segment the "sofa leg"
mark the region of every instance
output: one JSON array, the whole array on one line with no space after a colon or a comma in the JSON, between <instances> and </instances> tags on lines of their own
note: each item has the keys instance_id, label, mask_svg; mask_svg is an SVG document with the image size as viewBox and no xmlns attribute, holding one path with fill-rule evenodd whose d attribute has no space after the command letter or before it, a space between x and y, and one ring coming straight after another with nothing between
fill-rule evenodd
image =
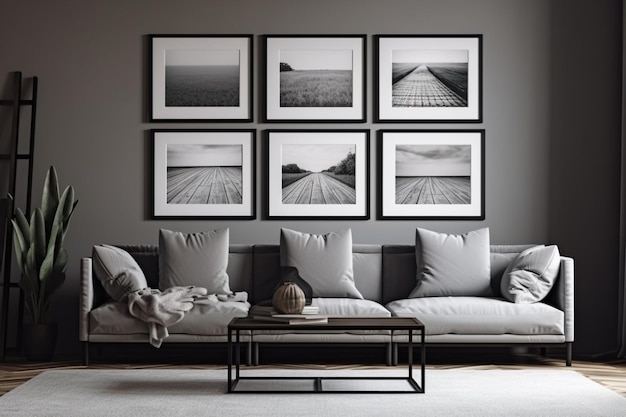
<instances>
[{"instance_id":1,"label":"sofa leg","mask_svg":"<svg viewBox=\"0 0 626 417\"><path fill-rule=\"evenodd\" d=\"M393 366L397 366L398 364L398 343L393 343L392 346L392 362Z\"/></svg>"},{"instance_id":2,"label":"sofa leg","mask_svg":"<svg viewBox=\"0 0 626 417\"><path fill-rule=\"evenodd\" d=\"M252 353L253 351L252 358L252 363L254 366L258 366L259 364L259 343L253 343L252 346Z\"/></svg>"},{"instance_id":3,"label":"sofa leg","mask_svg":"<svg viewBox=\"0 0 626 417\"><path fill-rule=\"evenodd\" d=\"M251 366L253 362L253 356L252 351L253 347L253 343L250 339L247 344L247 353L246 362L248 366Z\"/></svg>"},{"instance_id":4,"label":"sofa leg","mask_svg":"<svg viewBox=\"0 0 626 417\"><path fill-rule=\"evenodd\" d=\"M568 367L572 365L573 351L573 342L566 342L566 366L568 366Z\"/></svg>"},{"instance_id":5,"label":"sofa leg","mask_svg":"<svg viewBox=\"0 0 626 417\"><path fill-rule=\"evenodd\" d=\"M83 342L83 362L84 366L89 366L89 346L88 342Z\"/></svg>"},{"instance_id":6,"label":"sofa leg","mask_svg":"<svg viewBox=\"0 0 626 417\"><path fill-rule=\"evenodd\" d=\"M393 366L393 342L392 344L391 342L387 344L386 349L386 365L389 366Z\"/></svg>"}]
</instances>

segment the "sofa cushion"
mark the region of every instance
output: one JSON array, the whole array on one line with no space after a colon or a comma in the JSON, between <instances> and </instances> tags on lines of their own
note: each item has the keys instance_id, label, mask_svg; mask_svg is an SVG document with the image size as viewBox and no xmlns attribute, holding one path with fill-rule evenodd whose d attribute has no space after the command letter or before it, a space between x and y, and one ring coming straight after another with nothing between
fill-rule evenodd
<instances>
[{"instance_id":1,"label":"sofa cushion","mask_svg":"<svg viewBox=\"0 0 626 417\"><path fill-rule=\"evenodd\" d=\"M538 335L551 334L564 335L564 313L560 310L544 303L526 304L516 304L500 298L482 297L425 297L409 299L397 300L389 303L385 306L396 316L410 316L417 317L425 326L427 334L503 334Z\"/></svg>"},{"instance_id":2,"label":"sofa cushion","mask_svg":"<svg viewBox=\"0 0 626 417\"><path fill-rule=\"evenodd\" d=\"M106 245L95 245L92 250L93 268L96 276L109 296L117 301L123 301L129 293L147 288L148 284L142 270L132 256L124 250L114 246Z\"/></svg>"},{"instance_id":3,"label":"sofa cushion","mask_svg":"<svg viewBox=\"0 0 626 417\"><path fill-rule=\"evenodd\" d=\"M516 303L534 303L540 301L547 296L552 288L557 277L560 265L560 255L558 249L554 244L550 246L539 246L528 249L520 253L504 272L501 283L501 290L503 297Z\"/></svg>"},{"instance_id":4,"label":"sofa cushion","mask_svg":"<svg viewBox=\"0 0 626 417\"><path fill-rule=\"evenodd\" d=\"M313 298L312 305L319 307L319 314L331 317L388 317L392 315L388 310L378 303L370 300L349 298Z\"/></svg>"},{"instance_id":5,"label":"sofa cushion","mask_svg":"<svg viewBox=\"0 0 626 417\"><path fill-rule=\"evenodd\" d=\"M314 297L347 297L363 299L363 297L356 287L354 281L352 246L352 237L350 229L321 235L305 233L283 228L280 237L280 265L295 267L302 278L311 285Z\"/></svg>"},{"instance_id":6,"label":"sofa cushion","mask_svg":"<svg viewBox=\"0 0 626 417\"><path fill-rule=\"evenodd\" d=\"M411 293L408 298L438 296L487 296L492 295L490 284L490 252L489 229L485 228L469 232L463 235L455 235L435 232L424 229L418 228L416 234L416 257L418 266L417 275L417 285Z\"/></svg>"},{"instance_id":7,"label":"sofa cushion","mask_svg":"<svg viewBox=\"0 0 626 417\"><path fill-rule=\"evenodd\" d=\"M159 235L159 289L163 290L176 286L194 286L206 288L208 293L225 294L231 293L228 275L226 271L228 265L229 243L229 228L196 233L185 233L161 229Z\"/></svg>"},{"instance_id":8,"label":"sofa cushion","mask_svg":"<svg viewBox=\"0 0 626 417\"><path fill-rule=\"evenodd\" d=\"M180 322L168 327L169 334L183 334L204 336L227 335L227 326L234 317L246 317L250 308L250 304L246 302L225 301L221 302L200 301L195 303L193 307ZM132 316L128 311L128 304L121 302L108 302L90 312L90 333L95 334L148 334L148 324Z\"/></svg>"}]
</instances>

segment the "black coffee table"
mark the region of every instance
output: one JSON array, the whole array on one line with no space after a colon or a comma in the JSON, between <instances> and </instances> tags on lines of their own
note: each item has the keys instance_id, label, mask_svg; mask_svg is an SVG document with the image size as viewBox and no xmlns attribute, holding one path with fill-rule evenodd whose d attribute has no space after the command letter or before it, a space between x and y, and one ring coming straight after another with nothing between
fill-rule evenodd
<instances>
[{"instance_id":1,"label":"black coffee table","mask_svg":"<svg viewBox=\"0 0 626 417\"><path fill-rule=\"evenodd\" d=\"M228 324L228 393L362 393L425 393L425 327L418 319L407 317L390 317L374 318L362 317L340 318L329 318L328 323L316 324L304 324L300 325L266 321L245 317L247 318L235 318ZM408 375L404 377L369 376L353 377L278 377L242 376L240 367L241 359L241 331L250 332L250 336L254 338L254 332L261 331L287 331L285 330L330 331L348 331L367 330L390 331L390 342L395 332L408 332ZM402 380L408 382L409 390L323 390L323 380L360 380ZM237 389L239 382L246 380L314 380L314 389L309 391L295 390L255 390ZM414 332L420 332L420 357L421 379L420 384L414 379L413 370L413 340Z\"/></svg>"}]
</instances>

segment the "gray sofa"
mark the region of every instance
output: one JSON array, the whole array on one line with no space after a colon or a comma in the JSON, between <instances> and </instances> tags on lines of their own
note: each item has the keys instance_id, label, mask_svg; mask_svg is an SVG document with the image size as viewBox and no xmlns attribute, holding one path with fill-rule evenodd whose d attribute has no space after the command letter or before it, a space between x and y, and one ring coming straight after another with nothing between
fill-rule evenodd
<instances>
[{"instance_id":1,"label":"gray sofa","mask_svg":"<svg viewBox=\"0 0 626 417\"><path fill-rule=\"evenodd\" d=\"M574 336L574 274L573 259L561 255L558 278L549 295L540 302L529 304L516 304L499 297L499 281L508 264L522 251L532 245L491 245L491 278L494 297L425 297L408 299L416 283L417 264L414 245L395 245L355 244L353 248L354 281L364 299L332 298L313 298L313 304L320 306L320 313L332 316L366 316L415 315L425 324L427 345L480 346L508 346L565 347L567 365L571 365ZM238 245L230 244L227 270L232 291L246 291L249 296L248 302L232 301L196 305L181 322L169 327L169 336L162 343L225 343L227 339L227 325L233 317L245 317L252 305L270 299L280 273L280 245ZM81 259L81 286L79 328L79 338L84 344L84 361L89 362L89 346L112 343L148 343L148 330L146 324L130 315L126 304L111 300L94 275L91 257ZM309 332L270 332L255 334L249 341L249 362L259 362L259 347L270 348L274 344L305 344L378 345L386 347L388 364L397 362L397 348L407 342L406 335L394 334L392 338L385 332L318 333ZM151 288L158 288L159 264L157 246L118 246L131 254L143 271Z\"/></svg>"}]
</instances>

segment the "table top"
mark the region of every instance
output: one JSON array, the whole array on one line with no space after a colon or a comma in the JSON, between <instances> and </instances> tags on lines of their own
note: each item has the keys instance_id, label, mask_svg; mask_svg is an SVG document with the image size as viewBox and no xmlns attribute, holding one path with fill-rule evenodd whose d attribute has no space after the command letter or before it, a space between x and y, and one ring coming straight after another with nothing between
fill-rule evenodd
<instances>
[{"instance_id":1,"label":"table top","mask_svg":"<svg viewBox=\"0 0 626 417\"><path fill-rule=\"evenodd\" d=\"M293 324L270 321L265 321L248 317L243 318L234 318L228 325L228 330L424 330L424 326L417 318L411 317L328 317L328 323L301 324Z\"/></svg>"}]
</instances>

